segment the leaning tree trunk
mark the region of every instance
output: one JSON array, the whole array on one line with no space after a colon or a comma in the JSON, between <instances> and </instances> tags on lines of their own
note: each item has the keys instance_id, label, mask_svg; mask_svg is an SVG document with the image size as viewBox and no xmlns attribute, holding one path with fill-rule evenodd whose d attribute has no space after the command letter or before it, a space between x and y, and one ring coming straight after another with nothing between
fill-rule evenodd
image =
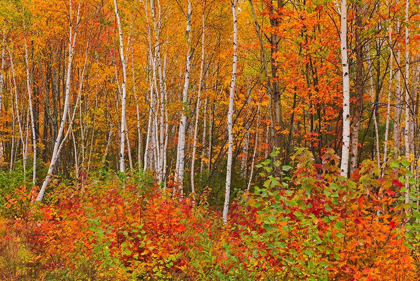
<instances>
[{"instance_id":1,"label":"leaning tree trunk","mask_svg":"<svg viewBox=\"0 0 420 281\"><path fill-rule=\"evenodd\" d=\"M72 9L71 7L72 5L71 0L69 0L70 18L70 22L69 43L69 54L68 59L66 80L65 87L65 96L63 113L59 129L54 145L53 153L51 159L49 168L45 179L38 195L36 199L38 201L42 201L44 194L53 174L53 171L59 156L59 149L61 145L61 142L67 117L67 113L69 109L70 98L71 82L71 75L73 59L78 27L79 22L80 10L80 2L78 7L76 23L74 33L73 30Z\"/></svg>"}]
</instances>

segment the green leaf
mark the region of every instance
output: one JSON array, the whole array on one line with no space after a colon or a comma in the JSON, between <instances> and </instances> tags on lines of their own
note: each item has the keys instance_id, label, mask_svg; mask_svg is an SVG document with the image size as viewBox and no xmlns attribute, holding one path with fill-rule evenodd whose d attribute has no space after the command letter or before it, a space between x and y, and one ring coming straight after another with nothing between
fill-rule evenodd
<instances>
[{"instance_id":1,"label":"green leaf","mask_svg":"<svg viewBox=\"0 0 420 281\"><path fill-rule=\"evenodd\" d=\"M342 222L338 221L337 221L334 226L334 228L338 230L342 228L344 224Z\"/></svg>"},{"instance_id":2,"label":"green leaf","mask_svg":"<svg viewBox=\"0 0 420 281\"><path fill-rule=\"evenodd\" d=\"M399 163L396 161L392 161L390 165L392 168L399 168Z\"/></svg>"},{"instance_id":3,"label":"green leaf","mask_svg":"<svg viewBox=\"0 0 420 281\"><path fill-rule=\"evenodd\" d=\"M307 256L312 256L313 255L313 251L310 249L306 249L304 252L304 254L309 255Z\"/></svg>"},{"instance_id":4,"label":"green leaf","mask_svg":"<svg viewBox=\"0 0 420 281\"><path fill-rule=\"evenodd\" d=\"M401 163L404 167L406 167L410 166L410 162L406 160L402 160Z\"/></svg>"},{"instance_id":5,"label":"green leaf","mask_svg":"<svg viewBox=\"0 0 420 281\"><path fill-rule=\"evenodd\" d=\"M334 183L330 183L330 187L334 190L337 190L339 187L340 186Z\"/></svg>"},{"instance_id":6,"label":"green leaf","mask_svg":"<svg viewBox=\"0 0 420 281\"><path fill-rule=\"evenodd\" d=\"M267 165L271 163L271 160L269 159L264 160L261 164L263 165Z\"/></svg>"},{"instance_id":7,"label":"green leaf","mask_svg":"<svg viewBox=\"0 0 420 281\"><path fill-rule=\"evenodd\" d=\"M286 205L290 207L294 207L298 205L297 204L295 201L289 200L287 202L286 200Z\"/></svg>"},{"instance_id":8,"label":"green leaf","mask_svg":"<svg viewBox=\"0 0 420 281\"><path fill-rule=\"evenodd\" d=\"M287 172L288 171L292 169L292 167L288 165L284 165L282 168L282 170Z\"/></svg>"}]
</instances>

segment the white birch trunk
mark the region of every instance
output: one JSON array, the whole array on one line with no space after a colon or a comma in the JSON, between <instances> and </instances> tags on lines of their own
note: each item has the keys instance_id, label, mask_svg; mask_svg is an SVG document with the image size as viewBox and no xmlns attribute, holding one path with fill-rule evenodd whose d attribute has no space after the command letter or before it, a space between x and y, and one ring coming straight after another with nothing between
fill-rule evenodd
<instances>
[{"instance_id":1,"label":"white birch trunk","mask_svg":"<svg viewBox=\"0 0 420 281\"><path fill-rule=\"evenodd\" d=\"M238 39L237 41L238 33L236 13L236 7L239 0L233 0L232 4L233 36L233 59L232 76L230 92L229 101L228 119L227 123L228 135L228 152L227 165L226 180L225 197L223 213L223 221L226 225L228 218L228 214L230 197L231 185L232 164L233 144L233 124L234 96L236 83L237 67L237 47Z\"/></svg>"},{"instance_id":2,"label":"white birch trunk","mask_svg":"<svg viewBox=\"0 0 420 281\"><path fill-rule=\"evenodd\" d=\"M36 183L36 170L37 148L36 140L35 123L33 110L32 95L32 94L30 82L29 59L28 61L28 48L27 46L26 35L24 40L25 52L26 74L26 82L28 97L29 107L31 122L32 141L33 143L33 174L32 183L34 187Z\"/></svg>"},{"instance_id":3,"label":"white birch trunk","mask_svg":"<svg viewBox=\"0 0 420 281\"><path fill-rule=\"evenodd\" d=\"M132 87L136 105L136 116L138 140L138 153L137 158L138 164L137 162L138 168L138 172L142 166L143 159L142 158L142 136L140 118L139 104L137 94L136 88L136 84L134 64L134 52L132 47L131 51L132 61L131 69L132 67Z\"/></svg>"},{"instance_id":4,"label":"white birch trunk","mask_svg":"<svg viewBox=\"0 0 420 281\"><path fill-rule=\"evenodd\" d=\"M341 0L341 30L340 34L341 48L342 65L343 77L343 137L342 135L343 141L341 163L341 175L347 178L349 169L349 161L350 139L350 94L349 71L348 61L347 44L347 5L346 0Z\"/></svg>"},{"instance_id":5,"label":"white birch trunk","mask_svg":"<svg viewBox=\"0 0 420 281\"><path fill-rule=\"evenodd\" d=\"M185 108L183 108L181 115L179 130L177 156L177 167L176 171L175 180L179 186L178 187L181 197L183 194L183 183L185 160L185 145L186 133L187 117L185 112ZM192 6L191 1L188 1L188 6L187 23L186 34L187 38L188 48L186 59L186 67L184 83L182 97L182 106L185 107L187 106L188 98L188 93L190 76L191 64L191 45L192 11Z\"/></svg>"},{"instance_id":6,"label":"white birch trunk","mask_svg":"<svg viewBox=\"0 0 420 281\"><path fill-rule=\"evenodd\" d=\"M408 161L410 157L410 131L411 127L410 122L411 121L410 114L410 106L411 102L410 95L408 87L409 87L409 81L410 77L409 68L409 26L408 28L409 22L409 0L406 0L405 19L405 48L405 78L404 83L405 87L405 127L404 132L405 152L405 156ZM409 195L410 191L410 187L407 176L405 185L407 190L405 194L405 203L409 203L410 200Z\"/></svg>"},{"instance_id":7,"label":"white birch trunk","mask_svg":"<svg viewBox=\"0 0 420 281\"><path fill-rule=\"evenodd\" d=\"M396 78L395 95L394 118L393 130L394 138L394 149L395 151L394 158L398 158L398 157L400 150L400 119L402 99L401 90L401 71L400 67L401 59L401 52L399 47L399 43L396 44L397 50L397 54L396 63L397 67L396 72ZM400 33L400 26L399 19L397 19L396 27L396 31Z\"/></svg>"},{"instance_id":8,"label":"white birch trunk","mask_svg":"<svg viewBox=\"0 0 420 281\"><path fill-rule=\"evenodd\" d=\"M125 173L125 161L124 163L125 152L126 118L126 82L127 78L126 71L127 66L126 65L126 60L124 54L124 46L122 30L120 18L117 4L117 0L114 0L115 11L115 15L117 20L118 31L119 37L120 59L121 59L123 76L123 81L121 86L122 90L121 105L121 114L120 137L120 156L119 154L120 169L119 169L121 173Z\"/></svg>"}]
</instances>

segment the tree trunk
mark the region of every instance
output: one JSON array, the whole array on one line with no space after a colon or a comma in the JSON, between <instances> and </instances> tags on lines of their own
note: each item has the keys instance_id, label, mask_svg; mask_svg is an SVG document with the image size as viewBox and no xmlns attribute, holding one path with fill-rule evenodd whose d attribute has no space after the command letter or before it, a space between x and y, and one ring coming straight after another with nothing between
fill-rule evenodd
<instances>
[{"instance_id":1,"label":"tree trunk","mask_svg":"<svg viewBox=\"0 0 420 281\"><path fill-rule=\"evenodd\" d=\"M340 34L341 48L342 65L343 77L343 136L342 134L343 141L341 162L341 166L340 168L342 176L347 177L349 169L348 165L349 163L350 137L350 94L349 71L348 61L347 44L347 5L346 0L341 0L341 30Z\"/></svg>"},{"instance_id":2,"label":"tree trunk","mask_svg":"<svg viewBox=\"0 0 420 281\"><path fill-rule=\"evenodd\" d=\"M389 79L388 91L387 102L387 107L386 120L385 129L384 148L383 163L385 164L387 160L388 147L389 127L390 118L391 96L392 89L393 71L393 51L391 46L392 42L392 27L390 22L389 27L389 45L390 55L389 70L390 68ZM382 175L383 173L384 172L382 168Z\"/></svg>"},{"instance_id":3,"label":"tree trunk","mask_svg":"<svg viewBox=\"0 0 420 281\"><path fill-rule=\"evenodd\" d=\"M356 23L355 27L356 53L356 78L355 89L356 101L354 111L354 116L353 121L351 143L350 174L354 173L358 167L359 136L361 119L363 108L363 51L361 35L362 21L362 8L359 6L362 4L356 4Z\"/></svg>"},{"instance_id":4,"label":"tree trunk","mask_svg":"<svg viewBox=\"0 0 420 281\"><path fill-rule=\"evenodd\" d=\"M30 74L29 70L28 51L26 35L24 40L25 52L26 74L26 82L28 97L29 107L31 122L32 139L33 145L33 174L32 183L34 187L36 183L36 168L37 150L36 135L35 126L34 113L33 106L32 91L30 83Z\"/></svg>"},{"instance_id":5,"label":"tree trunk","mask_svg":"<svg viewBox=\"0 0 420 281\"><path fill-rule=\"evenodd\" d=\"M204 0L203 6L202 17L202 33L201 52L202 50L201 57L201 61L200 72L199 85L196 104L196 114L194 130L193 145L192 149L191 168L191 175L190 173L191 181L191 190L194 195L195 193L194 174L195 162L196 148L197 144L198 126L199 117L201 101L201 93L203 86L204 67L205 59L205 16L206 0Z\"/></svg>"},{"instance_id":6,"label":"tree trunk","mask_svg":"<svg viewBox=\"0 0 420 281\"><path fill-rule=\"evenodd\" d=\"M180 195L182 196L183 192L183 179L184 175L185 155L185 147L186 129L187 123L186 108L188 100L188 92L190 76L192 50L191 49L191 41L192 33L191 35L192 21L192 6L191 1L188 1L188 6L187 23L186 34L187 38L188 48L186 59L186 67L184 83L182 98L182 107L184 107L182 111L179 129L178 144L177 163L175 181L177 182Z\"/></svg>"},{"instance_id":7,"label":"tree trunk","mask_svg":"<svg viewBox=\"0 0 420 281\"><path fill-rule=\"evenodd\" d=\"M228 155L227 162L226 181L225 196L223 214L223 220L225 225L227 223L229 206L231 186L232 161L233 145L233 120L234 100L234 96L236 83L237 67L237 47L238 39L237 41L238 33L236 13L236 7L239 0L232 0L232 9L233 31L233 57L232 76L230 89L229 104L227 127L228 131Z\"/></svg>"},{"instance_id":8,"label":"tree trunk","mask_svg":"<svg viewBox=\"0 0 420 281\"><path fill-rule=\"evenodd\" d=\"M126 59L124 55L124 46L122 30L120 18L117 4L117 0L114 0L115 11L115 15L117 20L118 31L119 37L120 59L121 59L123 76L123 81L121 87L122 92L121 103L121 114L120 137L120 155L119 159L120 169L119 169L121 173L125 173L125 164L124 160L125 152L126 118L126 83L127 79L126 72Z\"/></svg>"},{"instance_id":9,"label":"tree trunk","mask_svg":"<svg viewBox=\"0 0 420 281\"><path fill-rule=\"evenodd\" d=\"M73 59L78 27L79 22L80 10L80 2L78 8L75 29L73 33L72 7L71 0L69 0L70 18L69 43L69 50L67 70L65 89L65 96L63 113L59 129L54 145L53 153L47 174L39 193L36 199L38 201L42 201L46 189L53 174L53 171L59 156L59 148L61 145L61 140L63 135L65 123L66 123L67 113L69 109L70 96L71 84L71 76Z\"/></svg>"},{"instance_id":10,"label":"tree trunk","mask_svg":"<svg viewBox=\"0 0 420 281\"><path fill-rule=\"evenodd\" d=\"M405 126L404 133L405 153L405 157L408 161L410 158L410 150L411 124L410 126L411 119L410 114L411 116L411 101L409 89L409 78L410 80L409 63L410 63L409 59L409 0L406 0L405 19L405 62L405 77L404 81L405 97ZM405 202L407 205L410 201L409 195L410 193L410 186L408 181L409 177L407 176L405 186L407 190L405 193Z\"/></svg>"}]
</instances>

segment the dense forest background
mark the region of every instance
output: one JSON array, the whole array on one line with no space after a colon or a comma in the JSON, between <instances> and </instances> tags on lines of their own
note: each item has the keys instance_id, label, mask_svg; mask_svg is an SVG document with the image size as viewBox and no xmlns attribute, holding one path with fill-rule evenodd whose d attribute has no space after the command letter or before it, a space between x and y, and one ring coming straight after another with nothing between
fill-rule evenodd
<instances>
[{"instance_id":1,"label":"dense forest background","mask_svg":"<svg viewBox=\"0 0 420 281\"><path fill-rule=\"evenodd\" d=\"M0 272L5 279L87 280L198 279L343 280L416 280L417 275L420 220L418 170L420 43L419 9L416 1L376 0L372 1L192 0L68 0L0 0L0 207L0 234L6 237L0 244Z\"/></svg>"}]
</instances>

